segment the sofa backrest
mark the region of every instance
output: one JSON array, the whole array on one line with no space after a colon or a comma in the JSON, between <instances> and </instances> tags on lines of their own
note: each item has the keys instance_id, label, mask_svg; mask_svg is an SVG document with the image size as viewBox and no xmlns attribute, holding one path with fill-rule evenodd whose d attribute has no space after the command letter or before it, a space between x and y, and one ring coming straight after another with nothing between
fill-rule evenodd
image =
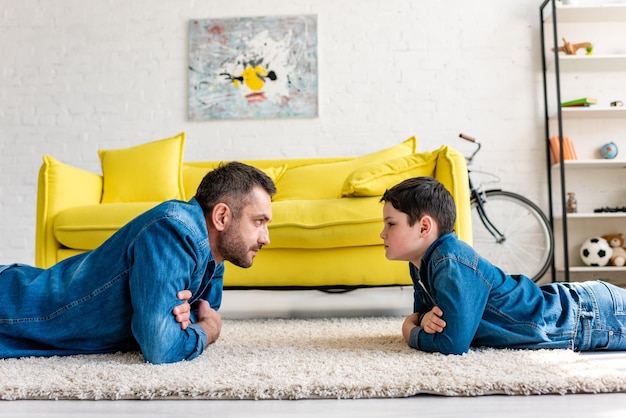
<instances>
[{"instance_id":1,"label":"sofa backrest","mask_svg":"<svg viewBox=\"0 0 626 418\"><path fill-rule=\"evenodd\" d=\"M307 165L331 163L347 161L357 157L319 157L317 158L272 159L262 160L236 160L243 163L251 165L265 171L276 183L277 179L277 175L282 175L287 168L293 168ZM202 179L207 173L215 168L222 162L228 162L228 160L223 160L219 161L205 161L183 162L182 170L183 187L186 201L194 196L199 185Z\"/></svg>"},{"instance_id":2,"label":"sofa backrest","mask_svg":"<svg viewBox=\"0 0 626 418\"><path fill-rule=\"evenodd\" d=\"M338 198L342 197L342 189L345 178L352 172L362 166L403 156L414 154L417 148L417 141L415 137L410 137L401 143L366 155L355 157L323 158L304 158L242 161L265 171L274 181L277 187L277 193L274 197L274 201L291 200L310 200ZM187 199L194 195L198 185L206 172L217 166L220 162L197 162L193 163L183 163L182 175L184 192Z\"/></svg>"},{"instance_id":3,"label":"sofa backrest","mask_svg":"<svg viewBox=\"0 0 626 418\"><path fill-rule=\"evenodd\" d=\"M455 230L460 239L472 245L471 212L467 170L465 157L455 149L445 145L433 151L415 152L415 138L410 138L397 146L361 157L275 159L261 160L241 160L265 171L276 183L278 191L273 201L331 199L344 197L364 197L381 196L386 189L409 177L424 175L436 177L450 192L455 199L457 211ZM219 160L205 162L184 162L182 171L185 199L191 199L205 174L219 165Z\"/></svg>"}]
</instances>

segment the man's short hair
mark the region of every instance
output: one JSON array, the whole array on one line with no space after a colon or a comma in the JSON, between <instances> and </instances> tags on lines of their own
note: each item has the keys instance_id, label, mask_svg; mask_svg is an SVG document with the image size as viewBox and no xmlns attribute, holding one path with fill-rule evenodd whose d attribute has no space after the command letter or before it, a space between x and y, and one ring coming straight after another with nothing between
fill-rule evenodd
<instances>
[{"instance_id":1,"label":"man's short hair","mask_svg":"<svg viewBox=\"0 0 626 418\"><path fill-rule=\"evenodd\" d=\"M250 203L250 194L255 187L261 187L272 197L276 192L276 188L272 179L262 171L255 167L239 162L220 163L218 167L208 173L201 182L196 192L196 198L205 213L211 213L214 207L219 203L226 203L230 208L235 218L239 218L240 214L244 207Z\"/></svg>"}]
</instances>

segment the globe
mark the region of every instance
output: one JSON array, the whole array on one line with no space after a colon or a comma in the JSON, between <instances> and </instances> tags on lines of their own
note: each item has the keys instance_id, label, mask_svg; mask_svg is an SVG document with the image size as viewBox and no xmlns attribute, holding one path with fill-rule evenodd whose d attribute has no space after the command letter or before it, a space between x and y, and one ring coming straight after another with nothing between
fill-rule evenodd
<instances>
[{"instance_id":1,"label":"globe","mask_svg":"<svg viewBox=\"0 0 626 418\"><path fill-rule=\"evenodd\" d=\"M618 149L616 144L614 142L610 142L610 143L605 144L601 147L600 152L604 159L612 159L616 157L618 153Z\"/></svg>"}]
</instances>

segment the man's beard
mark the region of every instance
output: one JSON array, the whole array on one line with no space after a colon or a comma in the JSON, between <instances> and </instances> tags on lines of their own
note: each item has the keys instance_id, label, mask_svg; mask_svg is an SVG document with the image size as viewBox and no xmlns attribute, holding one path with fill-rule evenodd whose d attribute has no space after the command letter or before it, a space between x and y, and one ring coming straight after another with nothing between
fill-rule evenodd
<instances>
[{"instance_id":1,"label":"man's beard","mask_svg":"<svg viewBox=\"0 0 626 418\"><path fill-rule=\"evenodd\" d=\"M246 247L237 224L231 224L228 229L224 231L219 237L217 244L217 249L223 258L235 265L243 268L247 268L251 266L254 259L248 255L250 250L260 250L261 246L258 244L248 248Z\"/></svg>"}]
</instances>

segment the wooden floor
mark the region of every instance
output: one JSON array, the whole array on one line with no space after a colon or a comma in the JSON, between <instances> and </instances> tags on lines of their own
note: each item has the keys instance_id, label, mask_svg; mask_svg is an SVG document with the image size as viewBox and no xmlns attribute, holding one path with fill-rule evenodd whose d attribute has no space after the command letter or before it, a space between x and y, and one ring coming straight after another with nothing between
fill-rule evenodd
<instances>
[{"instance_id":1,"label":"wooden floor","mask_svg":"<svg viewBox=\"0 0 626 418\"><path fill-rule=\"evenodd\" d=\"M597 395L537 396L523 397L493 396L474 398L450 398L427 396L403 399L263 401L9 401L0 403L0 414L3 418L24 417L56 417L60 418L83 417L196 417L227 417L231 418L246 417L313 417L317 418L380 417L417 417L510 418L560 417L609 418L624 418L626 414L626 394L599 394Z\"/></svg>"},{"instance_id":2,"label":"wooden floor","mask_svg":"<svg viewBox=\"0 0 626 418\"><path fill-rule=\"evenodd\" d=\"M264 401L20 401L0 401L0 417L48 418L57 417L213 417L339 417L465 417L469 418L510 417L514 418L547 417L626 418L626 393L618 394L605 394L530 396L487 396L470 398L430 396L423 395L404 399ZM329 294L317 291L227 291L224 296L222 314L224 318L277 317L369 316L376 315L406 315L412 308L412 288L362 289L343 294ZM626 369L626 352L618 356L606 356L606 361L610 361L621 370Z\"/></svg>"}]
</instances>

